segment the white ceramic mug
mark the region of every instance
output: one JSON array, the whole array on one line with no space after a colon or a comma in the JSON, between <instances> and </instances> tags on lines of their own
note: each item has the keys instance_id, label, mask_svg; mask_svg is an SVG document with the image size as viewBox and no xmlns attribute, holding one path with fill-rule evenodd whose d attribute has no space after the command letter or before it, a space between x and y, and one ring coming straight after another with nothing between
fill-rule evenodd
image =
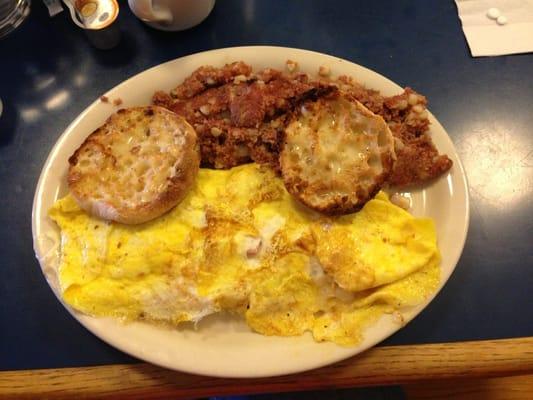
<instances>
[{"instance_id":1,"label":"white ceramic mug","mask_svg":"<svg viewBox=\"0 0 533 400\"><path fill-rule=\"evenodd\" d=\"M178 31L190 28L200 23L209 15L215 4L215 0L128 0L129 7L136 16L148 25L158 29L170 31Z\"/></svg>"}]
</instances>

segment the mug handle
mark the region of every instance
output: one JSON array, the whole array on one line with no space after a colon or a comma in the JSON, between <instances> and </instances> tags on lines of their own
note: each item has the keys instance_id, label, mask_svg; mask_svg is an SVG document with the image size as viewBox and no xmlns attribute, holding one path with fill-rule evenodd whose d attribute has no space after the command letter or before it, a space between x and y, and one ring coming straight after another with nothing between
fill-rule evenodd
<instances>
[{"instance_id":1,"label":"mug handle","mask_svg":"<svg viewBox=\"0 0 533 400\"><path fill-rule=\"evenodd\" d=\"M128 3L133 13L143 21L152 22L160 22L171 23L173 20L173 16L170 10L162 8L157 10L153 10L153 0L128 0Z\"/></svg>"}]
</instances>

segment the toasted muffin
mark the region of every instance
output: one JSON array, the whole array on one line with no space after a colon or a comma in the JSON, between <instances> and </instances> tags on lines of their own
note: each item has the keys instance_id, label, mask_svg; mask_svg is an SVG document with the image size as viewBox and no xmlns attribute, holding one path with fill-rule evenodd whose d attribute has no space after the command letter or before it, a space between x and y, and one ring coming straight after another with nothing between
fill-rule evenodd
<instances>
[{"instance_id":1,"label":"toasted muffin","mask_svg":"<svg viewBox=\"0 0 533 400\"><path fill-rule=\"evenodd\" d=\"M391 131L382 117L374 114L356 100L348 95L339 92L313 102L304 103L285 130L285 139L280 156L281 173L287 190L305 205L324 214L333 215L345 214L357 211L378 192L391 172L395 158L394 141Z\"/></svg>"},{"instance_id":2,"label":"toasted muffin","mask_svg":"<svg viewBox=\"0 0 533 400\"><path fill-rule=\"evenodd\" d=\"M115 113L99 128L90 135L69 159L68 183L70 191L80 206L89 213L100 218L127 224L138 224L157 218L178 204L183 198L193 183L199 169L200 160L196 134L193 128L181 117L168 110L155 106L122 109Z\"/></svg>"}]
</instances>

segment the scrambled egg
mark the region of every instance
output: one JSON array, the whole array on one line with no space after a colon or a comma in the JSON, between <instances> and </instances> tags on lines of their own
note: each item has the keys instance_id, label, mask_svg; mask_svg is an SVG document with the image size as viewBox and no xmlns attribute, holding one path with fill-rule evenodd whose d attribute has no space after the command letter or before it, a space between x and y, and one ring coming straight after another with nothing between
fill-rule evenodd
<instances>
[{"instance_id":1,"label":"scrambled egg","mask_svg":"<svg viewBox=\"0 0 533 400\"><path fill-rule=\"evenodd\" d=\"M196 184L182 203L165 215L151 222L134 226L107 222L93 218L80 209L70 195L57 201L49 213L61 229L61 249L59 271L60 290L65 301L77 310L93 316L112 316L126 321L138 319L175 324L187 321L195 322L207 315L222 311L243 315L248 325L259 334L285 336L302 334L308 330L317 341L331 341L343 345L354 345L360 341L363 329L383 314L420 303L436 290L440 277L440 259L433 222L428 219L418 219L391 203L386 194L380 193L357 213L336 218L324 217L297 203L286 191L281 180L271 171L250 163L227 171L201 169Z\"/></svg>"}]
</instances>

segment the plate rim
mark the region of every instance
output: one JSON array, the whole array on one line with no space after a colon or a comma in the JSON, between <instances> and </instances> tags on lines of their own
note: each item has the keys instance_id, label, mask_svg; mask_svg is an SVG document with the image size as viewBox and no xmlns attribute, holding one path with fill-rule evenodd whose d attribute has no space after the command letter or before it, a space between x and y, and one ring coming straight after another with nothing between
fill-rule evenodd
<instances>
[{"instance_id":1,"label":"plate rim","mask_svg":"<svg viewBox=\"0 0 533 400\"><path fill-rule=\"evenodd\" d=\"M82 326L104 342L135 358L163 367L184 372L224 378L251 378L270 377L301 372L326 366L355 356L375 346L398 331L419 315L431 303L444 287L455 270L464 251L470 222L470 203L468 182L464 167L451 138L448 133L432 113L428 110L432 123L437 125L445 134L445 140L449 141L455 154L454 167L457 171L464 195L464 214L461 219L463 226L460 233L462 240L451 262L453 265L448 276L441 278L440 286L424 303L417 307L413 315L401 326L384 334L380 335L367 346L356 346L351 354L341 355L337 358L324 361L318 360L312 365L307 365L303 367L281 368L278 372L256 373L215 372L205 368L179 368L154 357L145 354L141 356L130 348L122 343L110 340L82 321L85 316L71 308L64 302L50 283L45 273L44 266L40 259L38 245L38 230L40 222L36 217L40 209L41 197L47 172L66 139L74 132L76 127L95 106L99 101L98 97L84 109L64 130L52 147L41 170L34 194L32 209L32 226L33 248L42 274L56 297L61 304ZM218 53L258 50L281 50L336 59L338 61L347 63L378 77L400 90L403 88L387 77L367 67L337 56L305 49L279 46L262 46L241 46L221 48L198 52L186 55L154 65L129 77L106 91L104 95L117 90L129 82L148 72L176 62L180 60Z\"/></svg>"}]
</instances>

